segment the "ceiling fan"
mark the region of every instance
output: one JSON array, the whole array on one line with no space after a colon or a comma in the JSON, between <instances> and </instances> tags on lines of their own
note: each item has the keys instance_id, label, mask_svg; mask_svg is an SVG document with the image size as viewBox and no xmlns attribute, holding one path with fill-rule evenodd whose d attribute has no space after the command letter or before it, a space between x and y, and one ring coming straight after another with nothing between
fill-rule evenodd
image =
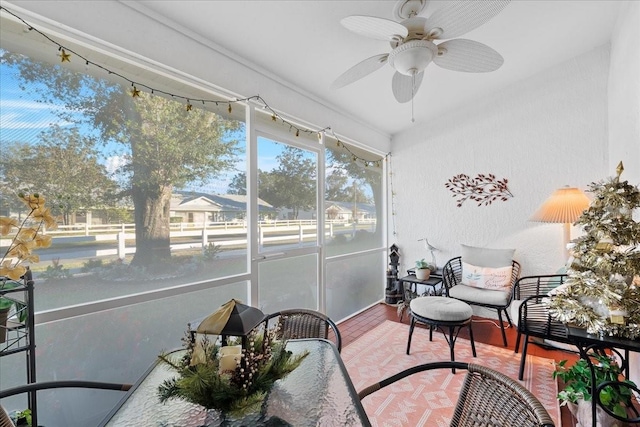
<instances>
[{"instance_id":1,"label":"ceiling fan","mask_svg":"<svg viewBox=\"0 0 640 427\"><path fill-rule=\"evenodd\" d=\"M387 63L396 70L392 80L392 90L397 102L404 103L412 100L421 84L426 67L433 61L436 65L450 70L476 73L496 71L505 61L500 54L488 46L472 40L456 38L482 25L498 14L509 4L511 0L468 0L446 1L443 6L428 17L418 16L426 7L429 0L399 0L394 7L393 14L400 22L372 16L352 15L341 20L341 24L349 30L363 36L390 42L392 50L388 53L379 54L362 61L339 76L332 84L332 88L336 89L354 82L377 70Z\"/></svg>"}]
</instances>

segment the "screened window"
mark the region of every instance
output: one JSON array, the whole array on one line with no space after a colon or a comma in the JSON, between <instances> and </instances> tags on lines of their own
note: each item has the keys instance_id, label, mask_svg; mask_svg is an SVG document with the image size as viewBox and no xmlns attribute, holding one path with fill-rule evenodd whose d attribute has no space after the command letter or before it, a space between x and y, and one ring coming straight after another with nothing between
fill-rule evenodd
<instances>
[{"instance_id":1,"label":"screened window","mask_svg":"<svg viewBox=\"0 0 640 427\"><path fill-rule=\"evenodd\" d=\"M36 250L41 262L34 264L38 382L64 378L133 383L163 350L179 347L187 324L198 321L232 298L253 303L267 313L286 308L302 307L326 311L336 322L383 298L385 257L384 238L383 162L379 156L326 137L323 145L314 132L296 135L256 108L254 129L247 129L246 116L254 106L221 97L202 85L191 84L97 52L88 52L95 64L109 64L103 69L72 58L64 64L37 34L25 33L22 26L3 20L0 41L0 101L2 108L0 140L0 214L18 219L25 215L18 192L38 192L59 218L58 229L45 231L54 239L50 248ZM101 396L49 393L38 401L40 423L47 425L95 425L115 402ZM25 383L24 354L19 353L0 358L0 389ZM56 407L61 403L79 408L73 419L56 419ZM24 403L8 403L7 407L26 407ZM0 241L0 250L9 243L6 237ZM87 46L71 45L75 50L85 51Z\"/></svg>"}]
</instances>

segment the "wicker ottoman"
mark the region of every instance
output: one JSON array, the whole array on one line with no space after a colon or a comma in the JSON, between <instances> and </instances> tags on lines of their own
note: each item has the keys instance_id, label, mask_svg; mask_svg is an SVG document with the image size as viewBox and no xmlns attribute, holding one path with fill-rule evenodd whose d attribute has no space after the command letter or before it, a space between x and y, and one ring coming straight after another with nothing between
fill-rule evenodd
<instances>
[{"instance_id":1,"label":"wicker ottoman","mask_svg":"<svg viewBox=\"0 0 640 427\"><path fill-rule=\"evenodd\" d=\"M438 296L427 296L413 299L410 303L411 320L406 353L409 354L412 336L416 322L428 325L430 329L429 341L432 341L433 328L437 328L441 330L450 348L450 355L451 361L455 361L454 350L455 342L462 327L469 327L469 334L473 356L476 357L476 352L471 322L471 318L473 313L471 306L462 301L451 298ZM448 327L448 335L444 329ZM455 368L451 371L455 374Z\"/></svg>"}]
</instances>

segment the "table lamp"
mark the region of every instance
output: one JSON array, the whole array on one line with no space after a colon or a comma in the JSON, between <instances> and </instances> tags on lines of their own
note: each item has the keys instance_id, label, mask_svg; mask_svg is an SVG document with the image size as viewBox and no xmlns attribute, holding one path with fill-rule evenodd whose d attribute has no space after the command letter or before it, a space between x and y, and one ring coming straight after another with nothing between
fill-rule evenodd
<instances>
[{"instance_id":1,"label":"table lamp","mask_svg":"<svg viewBox=\"0 0 640 427\"><path fill-rule=\"evenodd\" d=\"M567 246L570 240L570 227L590 205L590 201L586 195L578 188L566 186L555 191L540 207L532 217L530 221L550 223L560 223L564 224L563 243L565 261L568 260L569 253Z\"/></svg>"}]
</instances>

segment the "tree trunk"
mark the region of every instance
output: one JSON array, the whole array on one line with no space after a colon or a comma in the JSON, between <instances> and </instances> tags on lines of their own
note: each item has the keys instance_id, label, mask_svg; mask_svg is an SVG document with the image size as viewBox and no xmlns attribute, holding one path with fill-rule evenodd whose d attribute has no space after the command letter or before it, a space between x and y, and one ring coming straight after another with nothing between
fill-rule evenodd
<instances>
[{"instance_id":1,"label":"tree trunk","mask_svg":"<svg viewBox=\"0 0 640 427\"><path fill-rule=\"evenodd\" d=\"M163 263L170 259L170 202L172 191L171 186L162 186L153 192L133 184L132 195L135 212L136 250L131 265L144 266Z\"/></svg>"}]
</instances>

